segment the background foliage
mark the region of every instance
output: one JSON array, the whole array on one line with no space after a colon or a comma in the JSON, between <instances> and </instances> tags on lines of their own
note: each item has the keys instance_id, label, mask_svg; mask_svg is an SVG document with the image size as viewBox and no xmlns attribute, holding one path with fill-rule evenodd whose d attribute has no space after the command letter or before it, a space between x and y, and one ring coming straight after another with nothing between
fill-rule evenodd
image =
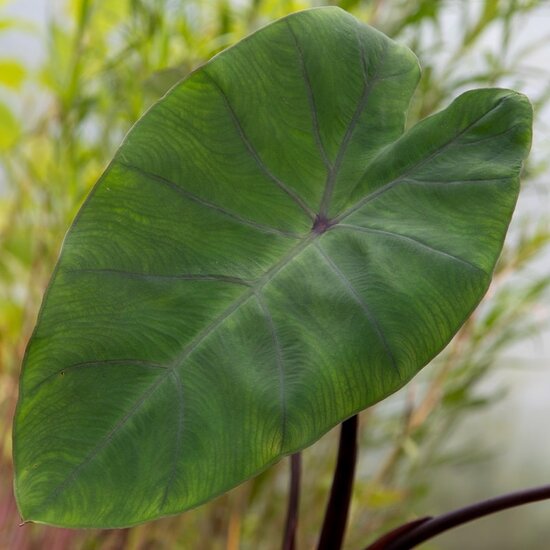
<instances>
[{"instance_id":1,"label":"background foliage","mask_svg":"<svg viewBox=\"0 0 550 550\"><path fill-rule=\"evenodd\" d=\"M285 512L288 472L286 461L209 504L180 516L121 531L71 531L34 525L21 526L12 495L11 452L11 421L17 395L17 381L22 355L66 229L87 194L133 122L175 82L216 53L267 22L295 10L328 3L292 0L119 0L73 0L52 12L45 31L10 15L9 7L0 7L0 38L17 32L40 42L45 51L39 68L27 66L16 54L10 57L0 51L0 467L0 548L102 549L115 548L271 549L279 546ZM361 455L347 548L361 548L378 533L402 521L471 501L475 491L460 495L466 483L485 485L474 476L506 467L506 447L484 444L493 439L499 423L487 425L488 436L475 440L470 422L489 422L489 412L512 403L496 371L516 363L525 371L545 365L511 360L519 342L540 333L549 313L543 306L549 295L548 252L550 225L539 204L548 204L545 110L550 92L550 75L530 68L532 57L545 43L526 33L526 24L547 8L542 2L523 0L432 1L428 0L342 0L333 2L412 48L420 58L424 73L408 124L444 107L465 88L504 85L528 93L536 107L536 123L533 154L525 172L522 204L487 298L442 355L404 390L361 416ZM304 453L304 478L298 548L310 548L315 543L334 464L337 433L331 433ZM431 548L461 548L474 532L480 547L542 549L550 528L538 515L515 512L515 530L506 529L506 518L494 528L445 537L431 543ZM505 471L498 492L517 488L515 471Z\"/></svg>"}]
</instances>

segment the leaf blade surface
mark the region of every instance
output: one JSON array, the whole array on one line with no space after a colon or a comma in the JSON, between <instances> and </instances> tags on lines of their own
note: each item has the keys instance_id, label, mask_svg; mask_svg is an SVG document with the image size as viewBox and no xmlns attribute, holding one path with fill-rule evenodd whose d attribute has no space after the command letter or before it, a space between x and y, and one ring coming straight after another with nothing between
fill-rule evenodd
<instances>
[{"instance_id":1,"label":"leaf blade surface","mask_svg":"<svg viewBox=\"0 0 550 550\"><path fill-rule=\"evenodd\" d=\"M505 90L482 90L462 95L449 108L403 133L406 110L418 78L418 65L412 53L338 9L304 11L272 24L219 55L179 84L135 125L83 207L68 234L25 359L14 434L17 500L24 519L74 527L123 527L193 507L238 484L284 456L310 444L337 423L397 390L446 345L486 291L517 197L519 172L530 142L530 105L521 95Z\"/></svg>"}]
</instances>

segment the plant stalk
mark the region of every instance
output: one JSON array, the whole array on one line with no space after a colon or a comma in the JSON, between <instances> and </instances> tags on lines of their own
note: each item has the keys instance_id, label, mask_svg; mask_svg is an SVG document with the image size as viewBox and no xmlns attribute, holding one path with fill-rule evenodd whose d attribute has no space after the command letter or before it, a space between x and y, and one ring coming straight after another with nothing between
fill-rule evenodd
<instances>
[{"instance_id":1,"label":"plant stalk","mask_svg":"<svg viewBox=\"0 0 550 550\"><path fill-rule=\"evenodd\" d=\"M393 540L385 546L383 550L408 550L446 531L463 524L503 510L538 501L550 499L550 484L504 495L479 502L425 521L415 528L406 531L403 536ZM377 541L366 548L366 550L375 550Z\"/></svg>"},{"instance_id":2,"label":"plant stalk","mask_svg":"<svg viewBox=\"0 0 550 550\"><path fill-rule=\"evenodd\" d=\"M420 525L432 519L432 517L426 516L401 525L383 535L365 549L366 550L386 550L392 542L399 540L407 533L414 530Z\"/></svg>"},{"instance_id":3,"label":"plant stalk","mask_svg":"<svg viewBox=\"0 0 550 550\"><path fill-rule=\"evenodd\" d=\"M282 548L284 550L295 550L296 533L298 521L301 471L301 453L299 452L290 456L291 469L289 502Z\"/></svg>"},{"instance_id":4,"label":"plant stalk","mask_svg":"<svg viewBox=\"0 0 550 550\"><path fill-rule=\"evenodd\" d=\"M328 504L326 510L321 534L317 550L340 550L343 543L348 516L351 500L357 455L358 416L356 415L342 422L340 436L337 463Z\"/></svg>"}]
</instances>

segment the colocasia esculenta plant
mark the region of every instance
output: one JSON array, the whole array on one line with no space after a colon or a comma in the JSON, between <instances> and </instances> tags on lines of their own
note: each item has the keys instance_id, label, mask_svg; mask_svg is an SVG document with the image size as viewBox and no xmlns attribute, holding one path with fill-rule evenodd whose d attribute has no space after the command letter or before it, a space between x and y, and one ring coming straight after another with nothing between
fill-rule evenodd
<instances>
[{"instance_id":1,"label":"colocasia esculenta plant","mask_svg":"<svg viewBox=\"0 0 550 550\"><path fill-rule=\"evenodd\" d=\"M198 506L314 442L330 429L399 389L444 348L486 293L518 195L520 172L531 143L531 107L526 97L507 89L480 89L464 93L447 108L404 132L406 112L421 73L414 53L335 7L297 12L262 29L218 55L181 81L134 125L69 229L25 357L14 428L15 492L23 520L68 527L126 527ZM328 542L346 521L328 518L319 547L336 548L341 542ZM292 547L294 521L290 521L284 545Z\"/></svg>"}]
</instances>

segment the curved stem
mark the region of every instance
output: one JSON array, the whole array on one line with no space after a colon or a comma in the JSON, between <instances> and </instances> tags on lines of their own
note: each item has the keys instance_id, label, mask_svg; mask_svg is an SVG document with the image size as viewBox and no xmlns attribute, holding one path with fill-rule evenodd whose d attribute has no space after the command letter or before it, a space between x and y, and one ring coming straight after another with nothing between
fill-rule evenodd
<instances>
[{"instance_id":1,"label":"curved stem","mask_svg":"<svg viewBox=\"0 0 550 550\"><path fill-rule=\"evenodd\" d=\"M301 453L299 452L290 456L291 467L290 486L289 502L285 527L285 531L283 541L282 550L295 550L296 531L298 522L299 500L300 489L301 467Z\"/></svg>"},{"instance_id":2,"label":"curved stem","mask_svg":"<svg viewBox=\"0 0 550 550\"><path fill-rule=\"evenodd\" d=\"M356 414L342 423L341 429L337 462L335 473L318 546L318 550L340 550L343 542L351 499L357 454L357 442L358 418Z\"/></svg>"},{"instance_id":3,"label":"curved stem","mask_svg":"<svg viewBox=\"0 0 550 550\"><path fill-rule=\"evenodd\" d=\"M420 518L401 525L383 535L365 549L366 550L387 550L390 544L398 540L408 533L427 521L433 518L428 516L426 517Z\"/></svg>"},{"instance_id":4,"label":"curved stem","mask_svg":"<svg viewBox=\"0 0 550 550\"><path fill-rule=\"evenodd\" d=\"M425 521L417 527L407 531L400 537L390 542L383 550L409 550L443 532L471 521L500 511L533 502L550 499L550 485L545 485L500 496L476 503ZM375 548L378 541L367 547L367 550Z\"/></svg>"}]
</instances>

